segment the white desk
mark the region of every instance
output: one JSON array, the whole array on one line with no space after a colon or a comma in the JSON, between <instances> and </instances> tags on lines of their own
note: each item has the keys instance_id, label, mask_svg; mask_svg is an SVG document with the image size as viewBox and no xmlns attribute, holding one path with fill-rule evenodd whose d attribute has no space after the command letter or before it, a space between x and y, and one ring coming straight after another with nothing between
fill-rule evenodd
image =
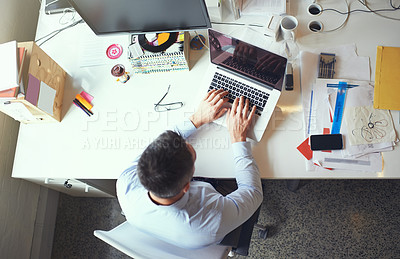
<instances>
[{"instance_id":1,"label":"white desk","mask_svg":"<svg viewBox=\"0 0 400 259\"><path fill-rule=\"evenodd\" d=\"M192 71L164 73L153 75L135 75L125 84L118 83L111 75L110 70L114 64L123 63L129 70L130 66L125 54L117 60L106 60L108 65L80 68L78 62L80 41L89 38L96 38L86 24L80 24L75 27L64 31L43 45L42 49L65 69L69 76L66 83L63 108L63 118L61 123L22 125L21 123L14 162L13 177L24 178L75 178L116 179L132 160L160 133L191 114L195 109L193 97L209 62L208 51L191 51ZM305 160L296 148L304 139L304 129L298 72L295 70L295 90L290 92L284 91L262 140L254 146L253 152L259 166L262 178L269 179L310 178L400 178L400 148L383 154L384 162L384 172L375 173L353 172L349 171L307 172L305 168ZM291 1L290 13L298 18L299 24L297 39L301 49L310 49L352 43L356 43L359 56L370 56L372 79L375 71L376 45L400 46L399 22L386 20L373 14L355 13L351 15L348 24L341 30L325 34L315 34L308 31L307 25L310 20L316 19L324 21L325 27L335 27L343 17L328 13L334 18L330 21L326 20L327 13L315 18L305 12L310 1ZM211 177L232 177L229 137L224 128L212 126L214 130L207 128L200 131L192 142L197 150L196 174ZM83 89L94 96L94 116L89 117L72 104L73 97ZM163 96L170 83L172 88L165 101L182 101L185 105L181 109L164 113L153 112L153 104ZM37 38L63 26L58 24L59 16L40 15ZM98 37L99 42L122 44L126 51L128 36ZM213 26L228 33L238 33L238 26ZM400 128L398 111L392 112L397 133ZM350 1L352 8L359 7L356 1ZM323 3L327 4L338 1L331 0Z\"/></svg>"}]
</instances>

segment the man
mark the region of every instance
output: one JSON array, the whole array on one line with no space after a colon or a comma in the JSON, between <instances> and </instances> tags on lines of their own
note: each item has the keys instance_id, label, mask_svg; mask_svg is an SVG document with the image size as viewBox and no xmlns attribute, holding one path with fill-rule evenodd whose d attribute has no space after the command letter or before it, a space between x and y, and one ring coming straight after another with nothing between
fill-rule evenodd
<instances>
[{"instance_id":1,"label":"man","mask_svg":"<svg viewBox=\"0 0 400 259\"><path fill-rule=\"evenodd\" d=\"M195 249L219 243L226 235L248 220L259 207L263 198L261 182L259 172L251 153L250 143L246 142L246 136L255 113L255 107L249 110L249 101L242 97L235 100L230 109L225 107L227 91L214 90L209 92L200 104L198 110L186 122L176 126L175 131L168 131L162 134L146 148L140 158L136 159L130 167L123 172L117 182L117 194L122 209L129 223L147 233L164 241L186 249ZM196 153L193 147L185 141L196 129L221 117L227 112L227 125L232 143L232 148L235 164L235 175L238 189L224 196L216 190L211 184L201 181L191 181L195 170Z\"/></svg>"}]
</instances>

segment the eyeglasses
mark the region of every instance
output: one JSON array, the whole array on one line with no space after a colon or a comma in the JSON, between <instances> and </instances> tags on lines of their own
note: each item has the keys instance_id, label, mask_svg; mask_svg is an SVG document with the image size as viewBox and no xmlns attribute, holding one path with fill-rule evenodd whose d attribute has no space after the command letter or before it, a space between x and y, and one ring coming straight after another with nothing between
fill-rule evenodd
<instances>
[{"instance_id":1,"label":"eyeglasses","mask_svg":"<svg viewBox=\"0 0 400 259\"><path fill-rule=\"evenodd\" d=\"M183 106L183 102L176 102L164 104L160 104L167 95L169 92L170 86L169 84L167 91L157 104L154 104L154 110L157 112L162 112L179 109L180 108Z\"/></svg>"}]
</instances>

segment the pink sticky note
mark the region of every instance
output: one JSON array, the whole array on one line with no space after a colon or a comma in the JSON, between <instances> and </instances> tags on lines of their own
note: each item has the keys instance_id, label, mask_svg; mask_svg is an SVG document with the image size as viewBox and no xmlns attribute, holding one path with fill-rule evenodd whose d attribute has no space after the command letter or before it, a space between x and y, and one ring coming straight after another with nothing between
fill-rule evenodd
<instances>
[{"instance_id":1,"label":"pink sticky note","mask_svg":"<svg viewBox=\"0 0 400 259\"><path fill-rule=\"evenodd\" d=\"M90 101L92 101L94 97L84 91L83 90L80 94L84 99L90 103L92 102Z\"/></svg>"}]
</instances>

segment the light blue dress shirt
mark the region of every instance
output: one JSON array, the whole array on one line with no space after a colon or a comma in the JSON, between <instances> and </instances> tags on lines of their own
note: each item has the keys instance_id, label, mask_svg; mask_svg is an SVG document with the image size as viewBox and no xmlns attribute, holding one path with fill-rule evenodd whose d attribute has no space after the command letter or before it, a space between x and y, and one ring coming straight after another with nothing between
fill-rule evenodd
<instances>
[{"instance_id":1,"label":"light blue dress shirt","mask_svg":"<svg viewBox=\"0 0 400 259\"><path fill-rule=\"evenodd\" d=\"M164 241L186 249L195 249L218 243L230 232L246 221L259 207L263 198L262 187L258 168L252 156L250 143L246 142L232 143L235 166L235 173L238 189L225 197L215 190L211 184L205 182L195 181L191 182L189 190L180 200L169 206L157 205L149 198L148 192L141 184L136 172L138 157L121 175L117 181L117 194L119 202L128 222L143 231ZM196 129L189 119L175 127L175 131L181 134L184 138L188 138Z\"/></svg>"}]
</instances>

